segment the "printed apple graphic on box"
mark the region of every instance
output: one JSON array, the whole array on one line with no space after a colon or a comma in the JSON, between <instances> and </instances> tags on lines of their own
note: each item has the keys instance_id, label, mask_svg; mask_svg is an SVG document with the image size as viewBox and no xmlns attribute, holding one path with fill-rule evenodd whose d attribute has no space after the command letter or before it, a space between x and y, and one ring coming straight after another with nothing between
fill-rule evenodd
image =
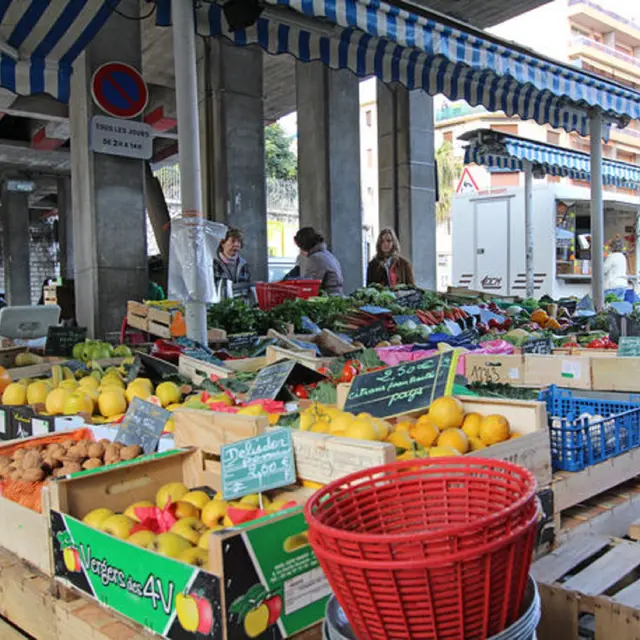
<instances>
[{"instance_id":1,"label":"printed apple graphic on box","mask_svg":"<svg viewBox=\"0 0 640 640\"><path fill-rule=\"evenodd\" d=\"M213 616L213 612L211 604L207 599L196 593L187 594L179 593L176 597L175 607L177 616L180 623L184 630L191 633L197 632L206 635L210 634L213 628L214 621Z\"/></svg>"},{"instance_id":2,"label":"printed apple graphic on box","mask_svg":"<svg viewBox=\"0 0 640 640\"><path fill-rule=\"evenodd\" d=\"M68 547L63 550L63 558L66 569L70 572L81 572L82 568L79 554L77 550L71 547Z\"/></svg>"}]
</instances>

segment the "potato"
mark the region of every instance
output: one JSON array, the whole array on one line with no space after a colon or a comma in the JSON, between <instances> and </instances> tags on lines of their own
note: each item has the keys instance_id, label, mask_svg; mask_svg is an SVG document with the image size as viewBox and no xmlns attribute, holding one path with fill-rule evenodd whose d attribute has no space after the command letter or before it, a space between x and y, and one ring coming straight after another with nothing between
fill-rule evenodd
<instances>
[{"instance_id":1,"label":"potato","mask_svg":"<svg viewBox=\"0 0 640 640\"><path fill-rule=\"evenodd\" d=\"M26 449L25 448L21 448L16 450L12 453L12 457L13 461L22 459L26 453Z\"/></svg>"},{"instance_id":2,"label":"potato","mask_svg":"<svg viewBox=\"0 0 640 640\"><path fill-rule=\"evenodd\" d=\"M22 474L22 480L26 482L38 482L43 480L45 476L44 471L40 468L31 468L26 470Z\"/></svg>"},{"instance_id":3,"label":"potato","mask_svg":"<svg viewBox=\"0 0 640 640\"><path fill-rule=\"evenodd\" d=\"M138 445L130 445L121 449L120 454L120 459L124 461L133 459L141 455L142 451L141 447Z\"/></svg>"},{"instance_id":4,"label":"potato","mask_svg":"<svg viewBox=\"0 0 640 640\"><path fill-rule=\"evenodd\" d=\"M11 464L12 460L10 456L6 456L2 455L4 456L0 456L0 468Z\"/></svg>"},{"instance_id":5,"label":"potato","mask_svg":"<svg viewBox=\"0 0 640 640\"><path fill-rule=\"evenodd\" d=\"M32 450L27 451L22 459L22 468L26 470L26 469L39 468L42 463L42 459L39 452Z\"/></svg>"},{"instance_id":6,"label":"potato","mask_svg":"<svg viewBox=\"0 0 640 640\"><path fill-rule=\"evenodd\" d=\"M102 458L105 453L105 444L99 443L93 443L89 445L87 455L91 458Z\"/></svg>"},{"instance_id":7,"label":"potato","mask_svg":"<svg viewBox=\"0 0 640 640\"><path fill-rule=\"evenodd\" d=\"M68 462L60 469L56 471L59 471L59 476L63 476L82 471L82 467L79 463L71 461L73 462Z\"/></svg>"},{"instance_id":8,"label":"potato","mask_svg":"<svg viewBox=\"0 0 640 640\"><path fill-rule=\"evenodd\" d=\"M82 468L86 470L99 468L104 465L101 458L93 457L88 459L83 463Z\"/></svg>"},{"instance_id":9,"label":"potato","mask_svg":"<svg viewBox=\"0 0 640 640\"><path fill-rule=\"evenodd\" d=\"M61 443L65 450L67 450L74 446L75 446L76 442L75 440L71 439L66 439Z\"/></svg>"},{"instance_id":10,"label":"potato","mask_svg":"<svg viewBox=\"0 0 640 640\"><path fill-rule=\"evenodd\" d=\"M10 478L13 480L20 481L22 478L22 471L20 470L15 470L10 474Z\"/></svg>"}]
</instances>

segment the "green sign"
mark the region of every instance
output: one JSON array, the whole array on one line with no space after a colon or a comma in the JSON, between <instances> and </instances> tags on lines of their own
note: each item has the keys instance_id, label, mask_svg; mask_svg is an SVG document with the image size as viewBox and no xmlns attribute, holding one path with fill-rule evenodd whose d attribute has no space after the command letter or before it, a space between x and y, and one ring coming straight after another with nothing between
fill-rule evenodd
<instances>
[{"instance_id":1,"label":"green sign","mask_svg":"<svg viewBox=\"0 0 640 640\"><path fill-rule=\"evenodd\" d=\"M365 411L378 418L387 418L414 411L428 408L434 399L451 393L455 377L458 355L454 350L412 362L407 362L381 370L357 376L353 379L343 410L357 414Z\"/></svg>"},{"instance_id":2,"label":"green sign","mask_svg":"<svg viewBox=\"0 0 640 640\"><path fill-rule=\"evenodd\" d=\"M221 467L224 500L232 499L254 493L258 493L293 484L296 478L291 432L287 427L273 430L266 434L221 446Z\"/></svg>"},{"instance_id":3,"label":"green sign","mask_svg":"<svg viewBox=\"0 0 640 640\"><path fill-rule=\"evenodd\" d=\"M51 516L55 576L64 579L102 603L143 625L154 632L168 638L190 638L197 639L222 637L222 623L220 615L220 586L218 578L193 566L135 546L93 528L65 514L52 511Z\"/></svg>"},{"instance_id":4,"label":"green sign","mask_svg":"<svg viewBox=\"0 0 640 640\"><path fill-rule=\"evenodd\" d=\"M632 336L625 336L619 338L618 356L623 357L640 357L640 337Z\"/></svg>"}]
</instances>

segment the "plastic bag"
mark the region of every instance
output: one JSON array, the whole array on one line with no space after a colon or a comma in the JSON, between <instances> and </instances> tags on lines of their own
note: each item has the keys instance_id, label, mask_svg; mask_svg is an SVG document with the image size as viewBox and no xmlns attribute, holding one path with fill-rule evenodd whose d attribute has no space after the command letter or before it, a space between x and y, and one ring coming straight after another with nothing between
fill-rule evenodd
<instances>
[{"instance_id":1,"label":"plastic bag","mask_svg":"<svg viewBox=\"0 0 640 640\"><path fill-rule=\"evenodd\" d=\"M213 275L213 261L220 243L226 235L227 228L224 224L208 221L198 217L182 217L172 220L171 227L168 284L168 298L187 302L211 303L220 301L220 293L215 287Z\"/></svg>"}]
</instances>

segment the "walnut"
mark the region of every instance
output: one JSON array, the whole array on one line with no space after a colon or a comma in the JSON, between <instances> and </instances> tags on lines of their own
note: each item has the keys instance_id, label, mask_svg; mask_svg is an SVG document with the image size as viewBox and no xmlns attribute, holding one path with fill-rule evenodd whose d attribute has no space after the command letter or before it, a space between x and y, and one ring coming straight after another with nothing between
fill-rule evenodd
<instances>
[{"instance_id":1,"label":"walnut","mask_svg":"<svg viewBox=\"0 0 640 640\"><path fill-rule=\"evenodd\" d=\"M130 445L121 449L120 454L120 459L124 461L127 460L131 460L141 455L142 451L141 447L138 445Z\"/></svg>"},{"instance_id":2,"label":"walnut","mask_svg":"<svg viewBox=\"0 0 640 640\"><path fill-rule=\"evenodd\" d=\"M99 468L104 465L101 459L96 457L93 457L88 459L83 463L82 468L86 470Z\"/></svg>"},{"instance_id":3,"label":"walnut","mask_svg":"<svg viewBox=\"0 0 640 640\"><path fill-rule=\"evenodd\" d=\"M89 445L87 455L91 458L102 458L105 453L105 445L101 443L93 443Z\"/></svg>"}]
</instances>

